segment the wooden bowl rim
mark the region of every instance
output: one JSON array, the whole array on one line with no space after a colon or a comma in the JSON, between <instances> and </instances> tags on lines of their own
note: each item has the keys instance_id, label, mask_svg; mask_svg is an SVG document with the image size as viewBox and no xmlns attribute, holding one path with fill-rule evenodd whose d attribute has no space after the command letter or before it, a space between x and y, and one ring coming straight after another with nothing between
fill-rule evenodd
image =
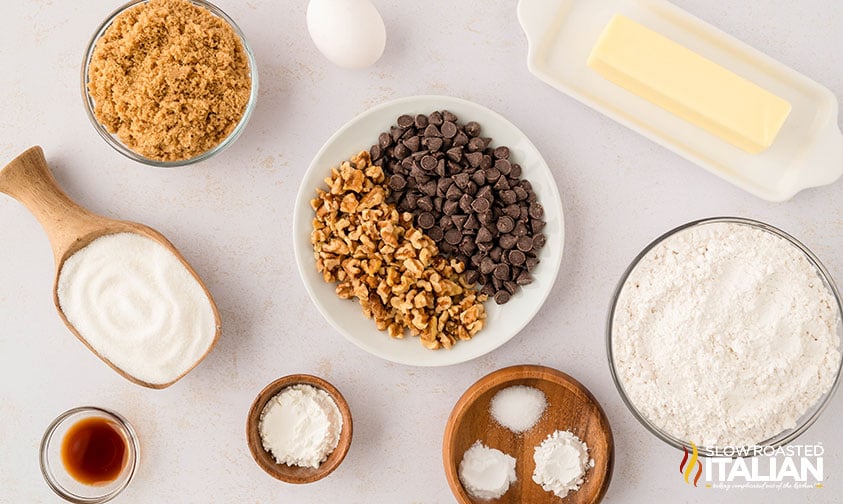
<instances>
[{"instance_id":1,"label":"wooden bowl rim","mask_svg":"<svg viewBox=\"0 0 843 504\"><path fill-rule=\"evenodd\" d=\"M343 461L350 447L353 434L353 424L351 411L347 401L337 388L325 379L310 374L292 374L277 379L265 386L256 397L251 406L247 417L246 428L247 443L251 454L256 463L269 475L281 481L294 484L305 484L315 482L331 474ZM307 384L325 391L332 397L341 413L343 423L339 441L336 448L318 468L309 468L293 467L286 464L278 464L272 456L263 447L258 428L261 414L267 402L285 388L297 384Z\"/></svg>"},{"instance_id":2,"label":"wooden bowl rim","mask_svg":"<svg viewBox=\"0 0 843 504\"><path fill-rule=\"evenodd\" d=\"M611 481L614 463L614 442L612 430L604 410L592 393L580 382L566 373L556 369L541 365L525 364L502 368L485 375L470 386L457 401L447 421L443 439L443 464L448 482L454 496L460 504L474 504L474 500L467 493L459 479L458 468L450 463L453 458L457 424L478 398L493 388L503 386L510 382L526 379L533 379L546 381L558 386L572 387L584 396L587 402L593 405L608 447L605 473L602 482L589 502L593 504L601 502L607 491ZM549 500L562 500L551 493L548 493Z\"/></svg>"}]
</instances>

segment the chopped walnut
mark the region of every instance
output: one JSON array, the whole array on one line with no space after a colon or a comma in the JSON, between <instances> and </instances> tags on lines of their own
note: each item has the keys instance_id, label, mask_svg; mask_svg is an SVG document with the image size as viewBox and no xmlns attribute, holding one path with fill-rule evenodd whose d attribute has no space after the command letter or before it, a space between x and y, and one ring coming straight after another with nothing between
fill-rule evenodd
<instances>
[{"instance_id":1,"label":"chopped walnut","mask_svg":"<svg viewBox=\"0 0 843 504\"><path fill-rule=\"evenodd\" d=\"M315 214L311 236L317 268L326 282L337 283L336 294L343 299L357 298L366 317L374 319L378 329L387 331L392 338L403 338L407 332L418 337L423 346L429 349L450 348L459 340L468 340L483 328L486 315L483 303L487 298L466 282L462 273L466 266L459 261L443 258L433 240L414 227L412 214L398 211L386 201L389 192L383 170L372 164L368 152L364 151L331 171L331 176L325 179L328 191L317 189L317 197L310 202Z\"/></svg>"}]
</instances>

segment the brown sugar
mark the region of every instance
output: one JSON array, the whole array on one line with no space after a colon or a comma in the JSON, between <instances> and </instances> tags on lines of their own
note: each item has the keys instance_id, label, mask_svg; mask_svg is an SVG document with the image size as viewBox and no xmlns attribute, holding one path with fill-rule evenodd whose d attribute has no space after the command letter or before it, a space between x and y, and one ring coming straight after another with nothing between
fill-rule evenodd
<instances>
[{"instance_id":1,"label":"brown sugar","mask_svg":"<svg viewBox=\"0 0 843 504\"><path fill-rule=\"evenodd\" d=\"M88 90L95 104L94 113L97 119L130 149L147 158L163 161L185 160L212 149L229 135L243 115L250 97L251 79L248 59L241 40L229 24L206 9L184 0L151 0L119 14L96 44L89 66Z\"/></svg>"}]
</instances>

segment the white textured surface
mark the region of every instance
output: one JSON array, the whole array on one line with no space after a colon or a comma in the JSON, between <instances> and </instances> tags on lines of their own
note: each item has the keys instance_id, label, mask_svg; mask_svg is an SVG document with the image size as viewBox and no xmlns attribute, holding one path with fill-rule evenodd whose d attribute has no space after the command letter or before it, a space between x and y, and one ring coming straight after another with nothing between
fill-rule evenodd
<instances>
[{"instance_id":1,"label":"white textured surface","mask_svg":"<svg viewBox=\"0 0 843 504\"><path fill-rule=\"evenodd\" d=\"M163 391L140 389L106 367L64 328L51 303L52 255L45 235L23 206L0 196L0 502L57 502L40 477L36 450L44 428L61 411L85 403L114 408L130 419L141 436L142 460L136 480L116 502L166 502L453 503L441 464L441 438L450 408L469 385L488 372L510 364L539 363L562 369L587 385L603 404L615 432L616 465L606 502L837 502L843 489L843 431L835 425L843 413L843 399L836 397L821 419L801 439L825 446L825 489L778 491L722 491L689 488L677 473L681 454L652 437L625 409L611 381L605 356L604 321L614 284L628 263L652 239L675 225L700 217L730 213L764 220L791 233L812 248L839 280L843 272L843 183L803 193L787 204L768 204L746 194L568 98L527 74L526 46L515 16L515 1L376 2L387 26L388 42L383 58L372 69L354 72L333 68L317 51L306 34L304 1L257 0L217 2L241 25L257 55L262 89L258 106L245 133L227 152L202 165L170 170L151 169L128 161L105 145L87 122L79 93L79 66L89 34L119 2L6 1L0 27L0 163L35 143L43 145L58 181L81 203L106 215L140 221L159 229L177 245L207 283L221 310L224 333L212 354L182 381ZM362 352L334 332L311 305L296 271L290 241L292 206L299 179L323 141L354 114L387 99L422 93L451 94L479 102L504 115L528 135L552 167L565 204L567 236L562 271L547 304L521 334L490 355L449 368L419 369L388 363ZM251 460L245 441L245 416L256 393L274 378L296 372L319 374L337 385L354 411L354 440L345 462L329 478L308 486L288 486L269 477ZM784 1L676 0L678 4L842 94L843 5L837 0Z\"/></svg>"}]
</instances>

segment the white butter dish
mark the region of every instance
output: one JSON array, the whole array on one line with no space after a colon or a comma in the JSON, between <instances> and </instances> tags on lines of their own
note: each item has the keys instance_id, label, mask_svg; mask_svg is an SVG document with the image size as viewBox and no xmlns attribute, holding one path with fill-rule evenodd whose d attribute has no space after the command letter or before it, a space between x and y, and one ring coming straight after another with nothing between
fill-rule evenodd
<instances>
[{"instance_id":1,"label":"white butter dish","mask_svg":"<svg viewBox=\"0 0 843 504\"><path fill-rule=\"evenodd\" d=\"M803 189L830 184L843 175L843 136L837 123L838 105L836 97L825 87L664 0L519 0L518 17L528 40L528 69L545 82L754 195L769 201L786 201ZM616 14L624 15L788 101L793 108L772 145L760 154L750 154L639 96L605 79L587 65L588 57L603 31Z\"/></svg>"}]
</instances>

